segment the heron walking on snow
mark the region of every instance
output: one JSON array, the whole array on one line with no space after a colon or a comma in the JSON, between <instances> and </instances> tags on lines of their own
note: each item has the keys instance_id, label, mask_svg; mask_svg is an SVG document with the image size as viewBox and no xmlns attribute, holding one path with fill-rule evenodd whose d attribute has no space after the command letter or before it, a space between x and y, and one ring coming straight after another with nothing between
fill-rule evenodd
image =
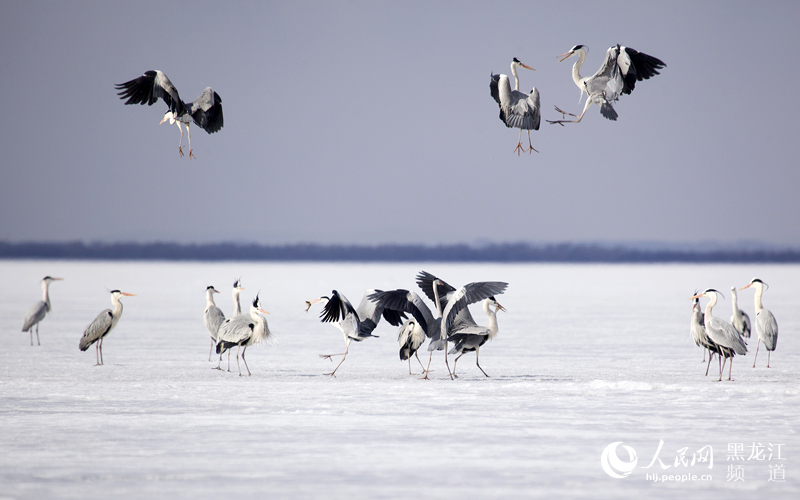
<instances>
[{"instance_id":1,"label":"heron walking on snow","mask_svg":"<svg viewBox=\"0 0 800 500\"><path fill-rule=\"evenodd\" d=\"M120 318L123 310L123 306L120 300L122 296L135 296L134 294L123 292L119 290L111 290L111 302L114 307L113 312L110 308L103 311L87 326L79 344L80 351L86 351L92 344L97 343L96 348L96 352L97 362L95 366L103 365L102 352L102 344L104 339L116 325Z\"/></svg>"},{"instance_id":2,"label":"heron walking on snow","mask_svg":"<svg viewBox=\"0 0 800 500\"><path fill-rule=\"evenodd\" d=\"M718 299L717 294L722 295L718 290L708 288L703 292L690 298L706 297L710 299L705 308L705 313L704 317L706 334L720 348L718 355L725 358L721 367L718 381L721 381L722 373L724 369L725 362L730 358L729 372L729 380L731 380L732 361L735 354L744 355L747 353L747 348L738 332L734 329L732 325L719 318L712 316L712 309L716 304Z\"/></svg>"},{"instance_id":3,"label":"heron walking on snow","mask_svg":"<svg viewBox=\"0 0 800 500\"><path fill-rule=\"evenodd\" d=\"M590 106L594 104L600 106L601 115L615 122L618 116L611 103L618 100L620 94L630 94L634 89L636 82L644 80L660 74L658 70L667 67L665 63L659 59L637 51L631 48L618 45L613 46L608 49L604 63L596 73L589 77L581 77L580 68L584 64L588 50L585 45L576 45L566 53L559 56L560 62L574 55L578 55L578 61L573 65L572 74L573 81L581 91L581 96L586 93L587 99L584 109L579 116L563 111L557 107L555 109L564 116L568 114L578 119L547 121L552 124L579 123Z\"/></svg>"},{"instance_id":4,"label":"heron walking on snow","mask_svg":"<svg viewBox=\"0 0 800 500\"><path fill-rule=\"evenodd\" d=\"M58 281L64 279L47 276L41 281L41 286L43 295L43 299L32 306L25 316L22 328L22 332L30 332L31 347L33 345L32 341L33 329L34 324L36 327L37 341L37 345L40 345L38 330L39 324L44 318L47 312L51 311L51 305L49 297L49 286L52 281Z\"/></svg>"},{"instance_id":5,"label":"heron walking on snow","mask_svg":"<svg viewBox=\"0 0 800 500\"><path fill-rule=\"evenodd\" d=\"M192 122L210 134L220 131L224 124L223 113L220 96L210 87L206 88L194 102L186 103L181 100L177 90L165 74L158 70L148 70L140 77L115 86L121 99L127 99L126 104L143 104L153 105L160 97L169 108L160 123L167 121L171 124L176 124L180 131L179 154L183 157L182 145L183 131L181 123L185 125L189 143L189 159L196 158L192 152L190 126Z\"/></svg>"}]
</instances>

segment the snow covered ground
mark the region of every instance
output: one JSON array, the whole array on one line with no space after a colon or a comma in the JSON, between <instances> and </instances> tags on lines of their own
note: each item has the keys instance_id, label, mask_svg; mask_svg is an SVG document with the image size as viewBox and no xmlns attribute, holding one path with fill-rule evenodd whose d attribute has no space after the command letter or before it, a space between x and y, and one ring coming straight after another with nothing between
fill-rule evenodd
<instances>
[{"instance_id":1,"label":"snow covered ground","mask_svg":"<svg viewBox=\"0 0 800 500\"><path fill-rule=\"evenodd\" d=\"M0 325L6 348L0 370L0 498L428 498L676 498L800 498L800 410L799 383L800 265L659 265L331 264L0 261ZM415 288L413 277L422 268L456 285L483 280L508 281L508 292L496 298L508 311L499 313L499 336L481 351L481 364L491 378L482 376L470 353L459 361L459 380L448 379L440 351L434 355L432 380L419 380L397 356L396 328L381 323L376 332L381 337L354 344L336 379L321 375L334 365L317 354L343 352L339 330L318 321L319 305L306 314L304 301L338 290L357 303L366 288ZM732 383L704 375L703 352L689 339L690 297L695 290L713 286L726 294L714 315L730 320L730 285L745 285L755 275L770 284L763 301L780 323L780 339L769 370L763 347L753 370L754 338L747 356L734 360ZM202 322L207 284L221 289L216 302L229 316L233 279L242 276L244 306L259 291L278 343L248 349L249 377L219 371L208 360L209 339ZM105 366L95 367L94 348L80 353L77 344L85 326L110 303L107 287L137 294L123 299L123 318L104 344ZM25 311L40 297L39 281L47 274L66 279L51 286L52 313L40 324L41 347L32 347L20 328ZM637 461L628 477L612 478L601 465L603 450L619 441L610 470L621 475L631 459L624 446L634 449ZM740 306L753 317L753 291L739 292ZM480 309L472 308L479 323L486 318Z\"/></svg>"}]
</instances>

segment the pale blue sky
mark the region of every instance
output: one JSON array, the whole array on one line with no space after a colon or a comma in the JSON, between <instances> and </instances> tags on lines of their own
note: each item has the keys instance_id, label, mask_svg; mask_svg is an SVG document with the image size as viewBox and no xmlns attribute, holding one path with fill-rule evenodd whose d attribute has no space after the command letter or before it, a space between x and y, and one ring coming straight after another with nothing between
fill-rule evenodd
<instances>
[{"instance_id":1,"label":"pale blue sky","mask_svg":"<svg viewBox=\"0 0 800 500\"><path fill-rule=\"evenodd\" d=\"M2 110L0 206L0 241L138 241L295 243L411 243L599 241L728 242L756 240L771 244L800 246L796 98L799 3L793 2L563 2L21 2L1 0L0 5L0 106ZM592 107L581 124L561 127L544 123L531 137L540 154L514 155L517 132L502 125L488 88L490 72L507 72L514 56L537 69L520 73L521 90L540 89L544 118L558 118L554 105L579 113L578 92L570 77L572 59L559 64L556 57L578 43L591 47L583 75L597 71L608 46L619 43L663 59L668 67L616 103L619 122L607 121ZM222 96L226 126L214 136L193 128L194 161L177 156L177 127L158 124L166 106L123 106L113 87L150 69L164 70L188 102L210 85Z\"/></svg>"}]
</instances>

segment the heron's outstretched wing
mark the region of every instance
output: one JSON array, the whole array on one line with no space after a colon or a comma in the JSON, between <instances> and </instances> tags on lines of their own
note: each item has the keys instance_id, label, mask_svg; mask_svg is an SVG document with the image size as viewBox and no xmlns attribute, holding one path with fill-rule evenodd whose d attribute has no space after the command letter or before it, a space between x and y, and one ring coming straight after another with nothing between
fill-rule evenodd
<instances>
[{"instance_id":1,"label":"heron's outstretched wing","mask_svg":"<svg viewBox=\"0 0 800 500\"><path fill-rule=\"evenodd\" d=\"M467 307L468 305L504 292L508 285L506 282L477 282L467 284L455 292L450 298L442 316L442 332L445 336L453 332L453 327L459 312Z\"/></svg>"},{"instance_id":2,"label":"heron's outstretched wing","mask_svg":"<svg viewBox=\"0 0 800 500\"><path fill-rule=\"evenodd\" d=\"M776 347L778 334L778 327L777 322L773 314L768 309L763 309L756 315L756 321L757 333L760 340L764 342L766 348L770 351L774 351Z\"/></svg>"},{"instance_id":3,"label":"heron's outstretched wing","mask_svg":"<svg viewBox=\"0 0 800 500\"><path fill-rule=\"evenodd\" d=\"M84 333L80 341L79 346L80 350L85 351L95 342L108 333L113 323L113 313L111 309L106 309L99 314L86 328Z\"/></svg>"},{"instance_id":4,"label":"heron's outstretched wing","mask_svg":"<svg viewBox=\"0 0 800 500\"><path fill-rule=\"evenodd\" d=\"M617 63L624 81L624 85L622 91L623 94L630 94L634 89L636 81L643 81L661 73L657 70L667 67L665 63L659 59L631 48L617 45L619 55L617 58Z\"/></svg>"},{"instance_id":5,"label":"heron's outstretched wing","mask_svg":"<svg viewBox=\"0 0 800 500\"><path fill-rule=\"evenodd\" d=\"M220 96L208 86L192 104L189 111L197 125L205 130L210 134L218 131L224 126L223 111Z\"/></svg>"},{"instance_id":6,"label":"heron's outstretched wing","mask_svg":"<svg viewBox=\"0 0 800 500\"><path fill-rule=\"evenodd\" d=\"M47 308L47 304L43 301L39 301L28 311L24 319L22 330L23 332L27 332L31 327L41 321L45 316Z\"/></svg>"},{"instance_id":7,"label":"heron's outstretched wing","mask_svg":"<svg viewBox=\"0 0 800 500\"><path fill-rule=\"evenodd\" d=\"M416 282L420 288L430 300L435 302L435 295L433 289L433 283L437 278L437 277L425 271L420 271L416 277ZM441 284L437 288L439 296L439 303L442 311L446 306L449 295L457 290L452 286L440 279Z\"/></svg>"},{"instance_id":8,"label":"heron's outstretched wing","mask_svg":"<svg viewBox=\"0 0 800 500\"><path fill-rule=\"evenodd\" d=\"M417 294L404 289L398 289L389 291L380 291L369 295L369 299L377 304L377 306L384 309L384 314L388 311L407 313L412 315L429 338L432 334L431 327L435 322L432 314L429 308Z\"/></svg>"},{"instance_id":9,"label":"heron's outstretched wing","mask_svg":"<svg viewBox=\"0 0 800 500\"><path fill-rule=\"evenodd\" d=\"M121 99L128 99L125 103L127 105L131 104L152 105L160 98L166 103L170 110L177 115L183 115L186 111L186 107L179 95L177 90L165 74L158 70L148 70L140 77L121 84L116 84L115 89L121 91L117 93Z\"/></svg>"}]
</instances>

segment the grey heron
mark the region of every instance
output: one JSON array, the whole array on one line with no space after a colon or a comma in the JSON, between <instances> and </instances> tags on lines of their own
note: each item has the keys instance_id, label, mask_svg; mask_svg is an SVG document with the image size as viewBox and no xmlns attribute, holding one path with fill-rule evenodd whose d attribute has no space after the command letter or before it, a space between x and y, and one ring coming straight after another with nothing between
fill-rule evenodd
<instances>
[{"instance_id":1,"label":"grey heron","mask_svg":"<svg viewBox=\"0 0 800 500\"><path fill-rule=\"evenodd\" d=\"M121 99L126 100L125 104L143 104L153 105L160 97L166 104L168 109L160 123L167 121L171 124L176 124L180 131L179 154L183 157L182 145L183 131L181 123L185 125L189 143L189 159L196 158L192 152L190 126L192 122L210 134L218 131L224 126L223 111L220 96L210 87L205 88L198 98L192 103L182 101L177 90L167 76L159 70L149 70L137 78L115 86Z\"/></svg>"},{"instance_id":2,"label":"grey heron","mask_svg":"<svg viewBox=\"0 0 800 500\"><path fill-rule=\"evenodd\" d=\"M490 93L500 107L499 119L509 128L520 128L518 144L514 151L518 153L526 151L521 145L521 130L526 130L528 134L529 144L528 152L537 151L532 145L530 138L530 130L538 130L540 123L540 99L538 90L534 86L529 94L519 91L519 80L517 72L517 67L533 70L535 69L521 62L517 58L513 58L511 65L511 71L515 81L515 88L511 89L508 76L504 74L492 74L490 78Z\"/></svg>"},{"instance_id":3,"label":"grey heron","mask_svg":"<svg viewBox=\"0 0 800 500\"><path fill-rule=\"evenodd\" d=\"M751 334L751 324L750 319L747 313L738 308L738 301L737 290L735 286L731 286L732 302L732 309L731 324L743 338L750 338Z\"/></svg>"},{"instance_id":4,"label":"grey heron","mask_svg":"<svg viewBox=\"0 0 800 500\"><path fill-rule=\"evenodd\" d=\"M240 377L242 375L239 363L239 350L244 346L242 353L242 360L245 364L249 376L251 375L245 357L247 347L254 344L258 344L272 337L266 319L258 313L270 314L261 308L258 293L250 306L250 315L239 315L225 321L220 325L216 351L220 354L234 346L238 346L236 357Z\"/></svg>"},{"instance_id":5,"label":"grey heron","mask_svg":"<svg viewBox=\"0 0 800 500\"><path fill-rule=\"evenodd\" d=\"M217 342L219 326L225 321L224 313L216 306L213 295L216 293L220 293L212 286L207 286L206 293L207 303L204 312L204 324L211 337L211 347L209 353L209 361L211 361L211 354Z\"/></svg>"},{"instance_id":6,"label":"grey heron","mask_svg":"<svg viewBox=\"0 0 800 500\"><path fill-rule=\"evenodd\" d=\"M578 119L574 120L547 120L550 124L579 123L590 106L594 104L600 106L601 115L615 122L618 116L611 103L618 100L620 94L630 94L634 89L636 82L644 80L660 74L658 70L667 67L665 63L659 59L637 51L631 48L618 45L613 46L608 49L604 63L594 75L587 77L580 76L580 68L584 64L589 47L582 45L576 45L567 52L558 56L561 62L574 55L579 56L572 69L572 79L581 91L581 97L585 91L588 97L582 113L578 116L555 108L564 117L568 114Z\"/></svg>"},{"instance_id":7,"label":"grey heron","mask_svg":"<svg viewBox=\"0 0 800 500\"><path fill-rule=\"evenodd\" d=\"M378 337L372 334L382 316L393 326L399 326L405 317L405 315L396 311L385 309L368 299L369 295L382 291L369 289L365 292L358 309L354 308L347 298L336 290L331 291L331 297L325 296L306 302L308 311L313 304L324 301L323 310L320 315L321 322L332 322L343 334L346 350L342 353L320 355L321 358L332 360L332 356L342 356L341 361L332 372L324 374L335 377L335 373L344 361L349 351L349 346L352 341L360 342L369 337Z\"/></svg>"},{"instance_id":8,"label":"grey heron","mask_svg":"<svg viewBox=\"0 0 800 500\"><path fill-rule=\"evenodd\" d=\"M27 313L23 321L22 332L29 332L31 345L33 347L32 338L34 324L36 327L37 341L37 345L40 345L38 330L39 324L44 318L47 312L50 312L51 306L49 295L49 286L51 282L56 281L63 280L63 278L56 278L47 276L42 279L41 285L43 297L42 300L34 304Z\"/></svg>"},{"instance_id":9,"label":"grey heron","mask_svg":"<svg viewBox=\"0 0 800 500\"><path fill-rule=\"evenodd\" d=\"M722 373L725 363L730 357L729 374L729 380L731 380L732 361L735 354L744 355L747 353L747 349L741 337L731 324L719 318L712 316L712 309L716 304L718 299L717 294L722 295L719 291L710 288L690 298L708 297L709 301L706 306L704 315L706 334L720 349L718 355L725 358L721 367L718 381L721 381Z\"/></svg>"},{"instance_id":10,"label":"grey heron","mask_svg":"<svg viewBox=\"0 0 800 500\"><path fill-rule=\"evenodd\" d=\"M483 301L483 309L489 318L489 323L485 328L477 325L470 329L462 328L449 336L448 340L454 343L454 347L447 354L458 354L455 360L452 373L453 377L457 377L456 373L456 368L457 362L465 353L474 351L476 354L476 365L486 377L489 377L479 364L479 350L487 341L491 340L497 335L498 329L497 317L496 314L498 310L507 311L504 307L497 302L493 295Z\"/></svg>"},{"instance_id":11,"label":"grey heron","mask_svg":"<svg viewBox=\"0 0 800 500\"><path fill-rule=\"evenodd\" d=\"M709 357L707 367L705 374L707 376L714 353L718 355L719 369L722 370L721 351L720 347L713 342L707 335L705 325L705 316L699 303L698 291L695 289L695 297L692 297L693 311L690 329L691 335L696 345L703 347L704 357L702 362L705 362L705 353L708 352Z\"/></svg>"},{"instance_id":12,"label":"grey heron","mask_svg":"<svg viewBox=\"0 0 800 500\"><path fill-rule=\"evenodd\" d=\"M231 318L234 318L242 315L242 311L240 299L240 293L244 288L241 283L241 278L234 280L232 292L233 306L233 310ZM219 354L219 360L217 370L221 370L221 362L222 356L227 350L228 356L227 371L230 371L230 351L224 347ZM218 342L218 335L216 339Z\"/></svg>"},{"instance_id":13,"label":"grey heron","mask_svg":"<svg viewBox=\"0 0 800 500\"><path fill-rule=\"evenodd\" d=\"M764 343L765 347L768 352L768 362L767 366L769 369L770 353L776 349L778 334L778 326L775 318L771 311L763 307L762 298L764 287L768 285L758 278L753 278L749 283L739 290L743 290L754 286L755 290L754 302L756 314L756 331L758 339L757 346L753 367L754 368L760 343Z\"/></svg>"},{"instance_id":14,"label":"grey heron","mask_svg":"<svg viewBox=\"0 0 800 500\"><path fill-rule=\"evenodd\" d=\"M369 295L368 298L382 308L399 312L410 313L414 319L409 319L403 324L398 332L398 342L400 346L400 360L409 360L409 374L412 374L410 363L411 355L416 356L427 379L427 369L419 359L417 351L426 338L438 337L441 320L441 301L434 300L437 310L436 317L425 303L416 293L403 289L390 290L392 291L379 292ZM433 287L441 286L442 282L438 279L434 279Z\"/></svg>"},{"instance_id":15,"label":"grey heron","mask_svg":"<svg viewBox=\"0 0 800 500\"><path fill-rule=\"evenodd\" d=\"M81 339L79 345L80 351L86 351L92 344L97 343L96 348L96 352L97 362L95 366L104 364L102 357L102 346L103 340L117 324L124 309L120 300L122 296L135 296L135 294L123 292L119 290L110 291L111 300L114 310L108 309L103 311L87 326Z\"/></svg>"},{"instance_id":16,"label":"grey heron","mask_svg":"<svg viewBox=\"0 0 800 500\"><path fill-rule=\"evenodd\" d=\"M468 305L502 293L507 288L508 284L504 282L481 282L471 283L460 288L456 289L442 280L422 270L416 277L417 284L429 298L435 302L441 311L441 326L433 335L427 349L432 353L435 350L445 350L445 361L449 376L453 379L447 356L448 352L447 345L450 336L459 333L478 333L477 325L469 311Z\"/></svg>"}]
</instances>

